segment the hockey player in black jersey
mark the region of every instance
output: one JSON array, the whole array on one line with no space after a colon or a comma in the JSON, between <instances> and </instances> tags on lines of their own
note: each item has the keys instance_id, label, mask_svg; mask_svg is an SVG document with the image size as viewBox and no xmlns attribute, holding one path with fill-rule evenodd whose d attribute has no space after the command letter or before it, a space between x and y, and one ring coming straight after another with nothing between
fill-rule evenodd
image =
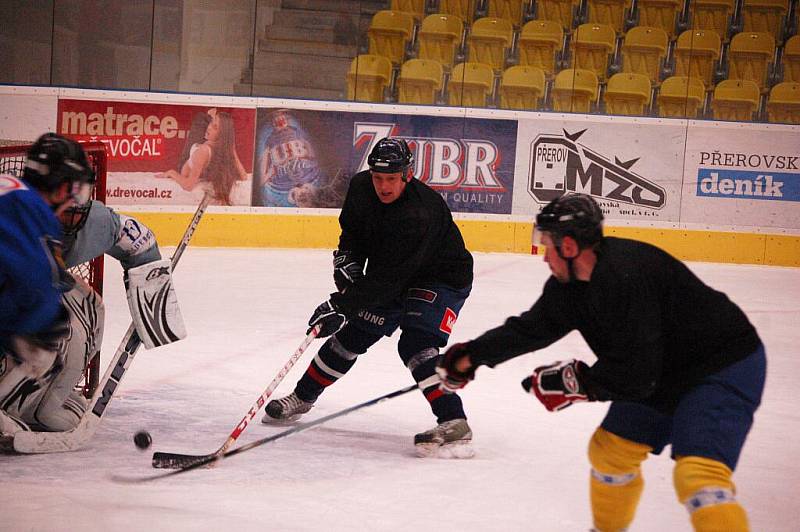
<instances>
[{"instance_id":1,"label":"hockey player in black jersey","mask_svg":"<svg viewBox=\"0 0 800 532\"><path fill-rule=\"evenodd\" d=\"M469 342L452 346L443 357L439 370L444 390L458 390L474 377L477 366L490 366L549 345L578 329L598 359L593 365L572 359L537 368L522 384L552 412L582 401L612 401L608 413L590 441L589 458L591 463L590 490L595 530L606 532L626 530L632 521L644 485L640 465L649 453L658 454L670 443L674 466L674 486L679 499L688 509L695 530L740 532L748 529L746 513L736 500L732 474L762 395L766 365L764 347L744 313L726 295L705 285L680 261L650 244L602 235L602 212L591 197L572 193L550 202L537 217L534 239L546 247L545 258L552 273L534 307Z\"/></svg>"},{"instance_id":2,"label":"hockey player in black jersey","mask_svg":"<svg viewBox=\"0 0 800 532\"><path fill-rule=\"evenodd\" d=\"M399 355L428 401L439 425L414 437L418 455L441 457L471 457L471 434L459 396L442 393L435 370L440 348L446 345L459 312L470 292L473 278L473 262L448 207L439 194L413 177L413 156L404 139L385 138L378 141L368 157L369 169L353 176L339 219L341 230L338 249L334 253L334 280L338 290L316 309L309 322L310 327L321 325L320 337L329 336L291 394L267 404L264 422L291 420L309 411L321 393L349 370L359 356L384 336L390 336L399 327L401 331L398 347Z\"/></svg>"}]
</instances>

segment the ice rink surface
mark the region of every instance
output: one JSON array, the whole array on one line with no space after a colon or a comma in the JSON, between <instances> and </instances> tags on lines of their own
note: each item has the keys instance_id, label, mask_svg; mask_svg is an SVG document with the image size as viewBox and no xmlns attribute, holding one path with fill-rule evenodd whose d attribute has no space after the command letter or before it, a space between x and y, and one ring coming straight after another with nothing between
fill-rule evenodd
<instances>
[{"instance_id":1,"label":"ice rink surface","mask_svg":"<svg viewBox=\"0 0 800 532\"><path fill-rule=\"evenodd\" d=\"M513 531L572 532L590 529L587 442L608 407L603 403L580 404L559 413L548 413L533 397L523 393L519 383L533 367L567 357L594 359L576 332L547 349L509 361L495 369L482 368L462 395L474 434L474 460L423 460L413 454L412 435L436 424L424 399L417 391L222 461L218 468L197 470L147 484L129 485L112 482L111 475L143 476L155 473L149 462L153 451L206 454L216 450L304 338L307 318L332 289L330 250L220 250L189 247L174 275L190 338L150 352L140 349L91 444L74 453L31 456L0 456L0 530L163 531L228 530ZM738 303L756 326L767 348L768 376L764 398L734 477L754 532L800 531L800 269L695 263L690 265L700 278ZM463 309L450 342L470 339L531 306L550 272L539 256L476 254L474 291ZM344 378L326 392L305 419L311 420L408 385L413 381L396 353L397 334L373 347ZM676 500L672 485L672 463L666 452L644 462L645 492L630 532L691 530L686 510ZM118 262L106 259L106 317L102 366L106 365L130 322ZM322 342L314 342L274 395L289 393ZM238 441L249 442L286 429L258 424L259 415ZM138 429L150 430L154 443L148 452L137 451L131 439Z\"/></svg>"}]
</instances>

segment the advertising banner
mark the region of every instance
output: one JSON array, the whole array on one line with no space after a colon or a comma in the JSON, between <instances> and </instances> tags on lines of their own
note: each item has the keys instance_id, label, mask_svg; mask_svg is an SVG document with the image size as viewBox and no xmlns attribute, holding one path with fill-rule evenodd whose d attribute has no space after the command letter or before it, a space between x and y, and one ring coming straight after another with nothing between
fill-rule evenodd
<instances>
[{"instance_id":1,"label":"advertising banner","mask_svg":"<svg viewBox=\"0 0 800 532\"><path fill-rule=\"evenodd\" d=\"M677 222L680 214L680 190L686 129L679 123L647 123L597 117L544 117L519 121L514 209L514 214L533 216L552 199L571 192L590 194L597 200L608 220L621 221Z\"/></svg>"},{"instance_id":2,"label":"advertising banner","mask_svg":"<svg viewBox=\"0 0 800 532\"><path fill-rule=\"evenodd\" d=\"M688 131L684 180L682 222L729 226L748 226L800 230L800 133L786 128L768 128L752 125L746 129L729 124L692 122Z\"/></svg>"},{"instance_id":3,"label":"advertising banner","mask_svg":"<svg viewBox=\"0 0 800 532\"><path fill-rule=\"evenodd\" d=\"M215 205L251 205L255 109L249 109L111 101L60 99L58 103L57 132L78 140L101 140L109 146L107 202L114 205L196 205L207 189L213 193Z\"/></svg>"},{"instance_id":4,"label":"advertising banner","mask_svg":"<svg viewBox=\"0 0 800 532\"><path fill-rule=\"evenodd\" d=\"M385 136L397 136L407 140L414 155L414 176L440 193L453 212L510 214L512 206L514 162L517 131L516 121L451 117L258 108L257 119L256 158L253 187L253 205L275 207L341 208L351 176L367 167L367 157L376 142Z\"/></svg>"}]
</instances>

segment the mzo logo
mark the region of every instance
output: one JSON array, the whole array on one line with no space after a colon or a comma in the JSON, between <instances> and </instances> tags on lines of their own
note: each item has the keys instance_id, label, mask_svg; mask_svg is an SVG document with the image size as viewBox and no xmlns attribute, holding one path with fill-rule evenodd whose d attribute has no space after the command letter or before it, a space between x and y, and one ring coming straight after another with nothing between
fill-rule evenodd
<instances>
[{"instance_id":1,"label":"mzo logo","mask_svg":"<svg viewBox=\"0 0 800 532\"><path fill-rule=\"evenodd\" d=\"M631 171L632 166L638 161L639 157L626 161L620 161L615 155L613 160L591 150L577 141L587 130L585 129L576 133L569 133L564 129L562 135L545 134L537 136L531 145L528 190L532 197L539 203L546 203L569 192L578 192L600 198L642 207L661 209L666 204L666 193L663 188Z\"/></svg>"}]
</instances>

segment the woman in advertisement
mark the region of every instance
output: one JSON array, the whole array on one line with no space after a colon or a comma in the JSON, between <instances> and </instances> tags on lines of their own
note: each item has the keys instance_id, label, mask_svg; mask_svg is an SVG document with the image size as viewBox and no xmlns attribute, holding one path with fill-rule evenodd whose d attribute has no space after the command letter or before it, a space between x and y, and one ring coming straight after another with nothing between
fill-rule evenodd
<instances>
[{"instance_id":1,"label":"woman in advertisement","mask_svg":"<svg viewBox=\"0 0 800 532\"><path fill-rule=\"evenodd\" d=\"M216 200L223 205L231 205L231 191L237 181L245 181L248 176L235 150L235 136L233 119L230 113L211 109L206 113L195 115L181 160L180 171L173 169L158 173L155 177L174 179L184 190L191 191L202 182L210 182ZM199 128L202 132L202 138L196 139L196 132ZM208 123L205 129L201 129L203 121Z\"/></svg>"}]
</instances>

